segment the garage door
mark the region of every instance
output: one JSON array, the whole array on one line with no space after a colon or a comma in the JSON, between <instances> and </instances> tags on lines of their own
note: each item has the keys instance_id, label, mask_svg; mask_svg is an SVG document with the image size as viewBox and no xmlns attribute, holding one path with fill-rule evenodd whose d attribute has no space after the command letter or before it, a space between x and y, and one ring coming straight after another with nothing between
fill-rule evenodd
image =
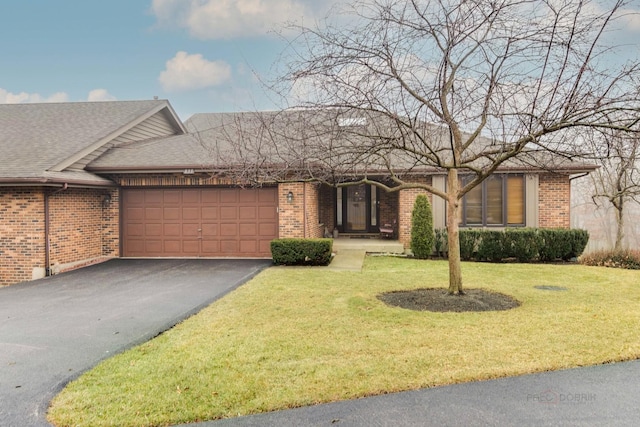
<instances>
[{"instance_id":1,"label":"garage door","mask_svg":"<svg viewBox=\"0 0 640 427\"><path fill-rule=\"evenodd\" d=\"M122 236L124 257L270 257L270 241L278 236L277 188L248 189L232 188L179 188L175 189L123 189L123 225Z\"/></svg>"}]
</instances>

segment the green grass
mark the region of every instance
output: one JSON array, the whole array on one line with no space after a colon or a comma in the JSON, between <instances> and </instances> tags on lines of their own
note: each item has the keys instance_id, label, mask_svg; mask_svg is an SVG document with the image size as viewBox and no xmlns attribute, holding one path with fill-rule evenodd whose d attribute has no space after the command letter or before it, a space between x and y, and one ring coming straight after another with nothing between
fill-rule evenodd
<instances>
[{"instance_id":1,"label":"green grass","mask_svg":"<svg viewBox=\"0 0 640 427\"><path fill-rule=\"evenodd\" d=\"M511 295L523 304L517 309L499 312L467 313L441 313L417 312L386 306L375 297L381 292L422 287L446 287L448 275L446 262L377 257L368 257L362 273L332 272L317 268L271 268L195 316L148 343L109 359L71 384L53 401L48 418L57 425L166 425L228 417L417 388L639 358L640 354L640 272L574 265L547 265L463 263L463 278L467 288L483 288ZM536 285L567 286L568 290L560 292L534 289Z\"/></svg>"}]
</instances>

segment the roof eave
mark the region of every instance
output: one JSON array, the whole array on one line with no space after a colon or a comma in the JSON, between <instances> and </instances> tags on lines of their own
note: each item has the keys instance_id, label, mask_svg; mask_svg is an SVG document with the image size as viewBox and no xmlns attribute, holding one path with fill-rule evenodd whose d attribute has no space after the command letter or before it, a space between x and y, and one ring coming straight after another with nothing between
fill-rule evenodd
<instances>
[{"instance_id":1,"label":"roof eave","mask_svg":"<svg viewBox=\"0 0 640 427\"><path fill-rule=\"evenodd\" d=\"M72 187L109 188L116 187L116 183L110 181L106 181L99 182L87 180L75 179L43 178L41 177L31 177L27 178L0 178L0 186L4 187L15 186L61 186L66 184Z\"/></svg>"}]
</instances>

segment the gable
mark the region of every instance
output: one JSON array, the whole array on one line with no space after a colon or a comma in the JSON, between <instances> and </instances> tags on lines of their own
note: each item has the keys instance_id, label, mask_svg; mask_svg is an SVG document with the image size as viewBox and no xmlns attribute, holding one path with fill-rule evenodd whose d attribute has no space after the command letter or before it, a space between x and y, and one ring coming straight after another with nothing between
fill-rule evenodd
<instances>
[{"instance_id":1,"label":"gable","mask_svg":"<svg viewBox=\"0 0 640 427\"><path fill-rule=\"evenodd\" d=\"M112 148L124 144L156 138L178 135L183 133L181 129L175 126L170 119L166 110L159 111L92 151L67 167L67 169L74 170L82 170L89 164L101 156L107 151Z\"/></svg>"}]
</instances>

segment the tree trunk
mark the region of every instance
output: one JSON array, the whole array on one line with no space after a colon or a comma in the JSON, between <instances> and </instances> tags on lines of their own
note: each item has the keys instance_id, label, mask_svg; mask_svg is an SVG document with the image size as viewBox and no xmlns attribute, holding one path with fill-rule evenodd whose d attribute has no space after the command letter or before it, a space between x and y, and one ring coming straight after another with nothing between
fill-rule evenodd
<instances>
[{"instance_id":1,"label":"tree trunk","mask_svg":"<svg viewBox=\"0 0 640 427\"><path fill-rule=\"evenodd\" d=\"M621 199L617 203L613 203L616 210L616 227L617 225L616 238L614 248L615 251L619 251L622 250L623 241L624 237L624 216L623 218L624 212L623 213L624 203Z\"/></svg>"},{"instance_id":2,"label":"tree trunk","mask_svg":"<svg viewBox=\"0 0 640 427\"><path fill-rule=\"evenodd\" d=\"M447 226L448 240L449 286L448 293L451 295L463 295L460 250L458 216L459 202L457 195L459 188L458 174L456 169L450 169L448 173L447 188L448 199L447 200Z\"/></svg>"}]
</instances>

